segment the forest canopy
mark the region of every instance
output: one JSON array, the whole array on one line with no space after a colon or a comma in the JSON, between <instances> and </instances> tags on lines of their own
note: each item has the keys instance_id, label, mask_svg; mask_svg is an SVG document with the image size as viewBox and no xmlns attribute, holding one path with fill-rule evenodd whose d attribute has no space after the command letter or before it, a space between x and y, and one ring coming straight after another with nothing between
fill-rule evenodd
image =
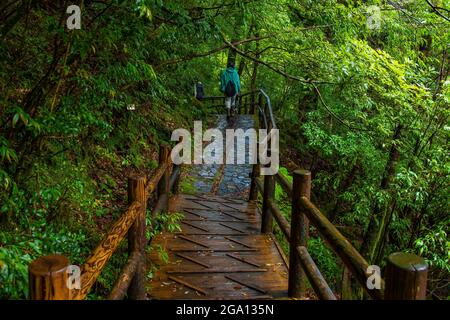
<instances>
[{"instance_id":1,"label":"forest canopy","mask_svg":"<svg viewBox=\"0 0 450 320\"><path fill-rule=\"evenodd\" d=\"M82 262L127 201L123 179L131 171L151 172L156 166L158 145L170 141L170 132L177 127L191 127L194 120L207 120L217 111L193 98L193 84L201 80L208 95L219 95L219 76L231 55L241 78L243 93L262 87L270 96L280 130L282 165L288 171L302 166L313 172L313 199L333 223L341 228L369 263L383 265L387 255L396 251L412 252L425 257L430 267L428 293L433 298L448 299L450 244L449 124L450 108L450 0L375 0L371 1L333 0L140 0L136 1L114 0L95 1L3 0L0 8L0 299L26 298L28 294L27 266L33 258L53 252L65 253L75 263ZM326 277L339 290L343 270L324 243L311 237L312 254ZM91 298L101 297L112 284L115 267L121 263L120 257L110 263L111 271L102 276ZM67 7L74 4L81 8L81 28L67 29Z\"/></svg>"}]
</instances>

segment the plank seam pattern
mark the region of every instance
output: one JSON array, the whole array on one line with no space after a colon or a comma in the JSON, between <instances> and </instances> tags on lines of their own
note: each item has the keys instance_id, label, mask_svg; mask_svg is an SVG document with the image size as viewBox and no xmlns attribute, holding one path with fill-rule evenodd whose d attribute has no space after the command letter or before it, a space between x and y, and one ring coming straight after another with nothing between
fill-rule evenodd
<instances>
[{"instance_id":1,"label":"plank seam pattern","mask_svg":"<svg viewBox=\"0 0 450 320\"><path fill-rule=\"evenodd\" d=\"M287 296L287 266L274 237L259 232L261 217L255 202L233 202L217 196L205 196L180 195L170 200L170 212L185 212L185 217L181 223L182 231L174 233L163 233L155 238L154 243L167 249L170 262L164 263L155 252L149 257L159 268L150 282L150 296L155 299L267 299Z\"/></svg>"}]
</instances>

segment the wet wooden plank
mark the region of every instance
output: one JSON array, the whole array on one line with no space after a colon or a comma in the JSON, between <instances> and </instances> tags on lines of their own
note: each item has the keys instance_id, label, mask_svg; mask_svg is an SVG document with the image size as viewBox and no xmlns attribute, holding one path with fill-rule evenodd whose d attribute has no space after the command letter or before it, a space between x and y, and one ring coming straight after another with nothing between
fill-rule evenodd
<instances>
[{"instance_id":1,"label":"wet wooden plank","mask_svg":"<svg viewBox=\"0 0 450 320\"><path fill-rule=\"evenodd\" d=\"M166 249L168 261L162 261L157 251L152 251L148 257L152 265L158 267L153 277L149 282L149 294L152 299L262 299L287 297L287 265L279 251L278 245L271 236L260 233L260 215L254 202L248 202L207 195L179 195L170 200L170 212L180 212L184 214L181 233L172 234L164 233L157 236L152 243Z\"/></svg>"}]
</instances>

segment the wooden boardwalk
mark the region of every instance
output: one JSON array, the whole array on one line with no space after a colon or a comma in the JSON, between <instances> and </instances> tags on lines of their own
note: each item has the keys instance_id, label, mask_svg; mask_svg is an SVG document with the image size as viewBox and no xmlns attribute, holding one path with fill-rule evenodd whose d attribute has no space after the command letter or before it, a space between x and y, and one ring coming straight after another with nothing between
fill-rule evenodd
<instances>
[{"instance_id":1,"label":"wooden boardwalk","mask_svg":"<svg viewBox=\"0 0 450 320\"><path fill-rule=\"evenodd\" d=\"M62 255L50 255L37 258L28 266L30 299L37 300L85 299L111 257L117 250L123 240L128 239L128 257L127 262L108 296L109 300L120 300L127 296L131 300L156 299L268 299L287 297L288 278L290 283L289 298L305 299L307 280L318 299L337 300L308 251L307 244L310 223L324 240L335 252L354 278L374 300L425 300L428 268L424 259L413 254L398 252L390 254L387 262L384 290L370 290L366 282L372 275L368 271L369 264L352 245L310 200L311 188L311 171L300 169L294 171L292 184L281 174L259 176L259 165L253 165L251 172L241 165L223 167L223 171L207 168L198 174L202 177L207 176L210 181L201 185L208 190L195 195L179 195L176 181L180 178L181 168L170 162L170 148L166 145L160 145L159 166L149 180L144 175L130 176L128 180L128 207L112 225L109 231L92 252L81 267L81 289L70 289L67 285L67 272L71 266L69 259ZM163 233L152 239L153 248L163 248L162 252L168 252L168 259L161 260L156 249L147 254L146 222L147 200L156 192L157 203L152 211L167 210L184 214L181 233ZM259 117L257 128L276 128L269 97L261 88L251 101L258 101ZM283 216L275 200L275 189L277 182L291 198L291 223ZM290 269L288 273L286 260L272 234L272 222L276 223L283 234L289 247ZM251 118L239 117L236 126L247 127L252 125ZM262 197L264 213L262 220L256 202L259 193ZM236 199L249 186L249 202ZM221 188L214 188L216 174L221 174ZM145 279L146 271L156 272L150 281ZM170 193L176 194L167 205L167 197ZM261 229L266 230L267 234L260 234ZM246 182L247 173L252 179Z\"/></svg>"},{"instance_id":2,"label":"wooden boardwalk","mask_svg":"<svg viewBox=\"0 0 450 320\"><path fill-rule=\"evenodd\" d=\"M149 295L151 299L267 299L287 297L288 274L286 260L272 234L260 234L261 216L255 203L204 194L205 195L179 195L170 200L170 211L185 214L181 225L182 231L174 234L164 233L156 237L152 242L152 247L161 246L168 252L170 262L164 263L155 249L151 251L149 265L157 265L158 269L149 284Z\"/></svg>"}]
</instances>

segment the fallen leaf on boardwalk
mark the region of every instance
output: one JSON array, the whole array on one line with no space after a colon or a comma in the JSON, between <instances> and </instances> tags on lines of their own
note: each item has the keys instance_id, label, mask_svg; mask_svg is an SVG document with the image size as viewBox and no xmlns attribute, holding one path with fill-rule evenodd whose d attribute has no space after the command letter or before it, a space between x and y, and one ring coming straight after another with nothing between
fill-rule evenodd
<instances>
[{"instance_id":1,"label":"fallen leaf on boardwalk","mask_svg":"<svg viewBox=\"0 0 450 320\"><path fill-rule=\"evenodd\" d=\"M275 263L273 270L274 272L279 269L282 265L281 263L277 263L276 265Z\"/></svg>"}]
</instances>

